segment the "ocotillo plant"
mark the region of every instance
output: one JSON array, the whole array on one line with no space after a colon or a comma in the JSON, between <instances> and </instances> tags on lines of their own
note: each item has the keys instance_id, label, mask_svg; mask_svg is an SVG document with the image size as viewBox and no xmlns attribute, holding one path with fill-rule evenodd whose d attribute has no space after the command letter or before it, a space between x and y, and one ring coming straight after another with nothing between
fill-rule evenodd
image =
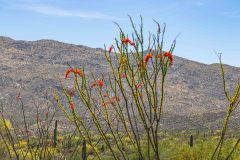
<instances>
[{"instance_id":1,"label":"ocotillo plant","mask_svg":"<svg viewBox=\"0 0 240 160\"><path fill-rule=\"evenodd\" d=\"M55 124L54 133L54 147L58 146L57 145L57 132L58 122L59 121L55 120Z\"/></svg>"},{"instance_id":2,"label":"ocotillo plant","mask_svg":"<svg viewBox=\"0 0 240 160\"><path fill-rule=\"evenodd\" d=\"M227 89L227 83L225 77L224 65L222 63L221 54L219 54L219 59L220 63L221 73L223 84L223 88L225 96L228 102L228 108L223 124L223 126L220 138L218 143L215 149L211 158L211 160L215 159L219 159L222 149L224 143L225 137L227 131L230 118L234 111L239 107L240 101L240 78L238 81L236 85L234 93L232 95ZM239 138L234 146L232 150L227 157L227 159L229 159L233 153L240 141L240 138Z\"/></svg>"},{"instance_id":3,"label":"ocotillo plant","mask_svg":"<svg viewBox=\"0 0 240 160\"><path fill-rule=\"evenodd\" d=\"M1 157L1 159L14 159L12 160L21 159L34 159L32 160L41 159L55 159L61 157L65 158L64 150L60 151L59 153L55 152L55 148L49 147L52 144L49 138L49 128L53 125L52 120L55 114L49 113L49 109L50 107L48 103L46 111L45 109L40 112L40 108L44 108L42 107L43 103L36 103L34 96L30 99L29 103L36 107L35 114L30 114L33 115L32 120L35 120L36 124L36 129L35 133L30 129L29 125L29 121L27 121L28 115L27 117L26 110L25 100L19 92L16 97L16 103L11 103L8 105L4 104L0 100L0 139L4 141L4 144L1 144L1 146L5 146L6 150L5 151L5 157ZM23 113L19 115L23 121L24 129L19 123L19 118L11 117L7 114L5 110L5 106L20 109ZM44 107L46 107L45 102ZM34 141L36 143L31 143ZM7 119L12 119L10 120Z\"/></svg>"},{"instance_id":4,"label":"ocotillo plant","mask_svg":"<svg viewBox=\"0 0 240 160\"><path fill-rule=\"evenodd\" d=\"M97 134L101 136L101 139L111 153L114 159L128 159L126 150L124 149L126 145L123 139L127 138L140 158L138 159L160 159L160 150L159 146L160 136L157 135L161 129L160 126L164 104L165 96L164 97L166 79L168 71L173 64L173 51L175 47L176 41L175 39L169 49L164 49L164 43L165 25L161 28L159 23L155 21L157 25L156 34L150 34L147 40L144 37L142 17L139 31L130 17L133 32L130 37L123 32L122 28L118 25L120 32L120 37L115 39L115 43L111 45L108 49L105 47L104 53L106 61L108 65L109 73L101 76L94 73L88 74L84 69L70 67L65 74L65 78L71 79L70 74L74 73L74 90L77 96L73 97L72 91L70 91L63 85L63 93L68 103L66 108L66 103L62 100L57 92L54 92L54 97L57 102L59 107L67 117L69 121L73 123L78 131L81 138L86 140L86 142L92 149L99 160L101 156L93 142L92 135ZM81 112L79 112L77 107L81 107ZM91 122L91 128L86 127ZM144 139L148 143L142 143ZM70 107L70 113L67 111Z\"/></svg>"}]
</instances>

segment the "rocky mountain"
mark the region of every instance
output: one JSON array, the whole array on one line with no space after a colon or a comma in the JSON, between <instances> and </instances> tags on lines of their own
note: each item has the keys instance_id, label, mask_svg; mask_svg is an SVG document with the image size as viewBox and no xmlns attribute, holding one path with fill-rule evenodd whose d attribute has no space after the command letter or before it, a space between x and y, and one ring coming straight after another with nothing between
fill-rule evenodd
<instances>
[{"instance_id":1,"label":"rocky mountain","mask_svg":"<svg viewBox=\"0 0 240 160\"><path fill-rule=\"evenodd\" d=\"M0 97L1 101L9 103L9 96L14 97L17 92L21 89L25 90L22 96L26 98L32 95L38 99L43 99L45 93L49 87L59 89L59 84L58 80L62 80L66 69L68 68L68 63L72 66L84 66L86 71L99 73L109 71L102 50L79 45L69 44L51 40L25 41L14 40L7 37L0 37ZM170 71L167 82L167 105L165 108L165 114L163 123L163 127L169 129L199 129L220 128L227 107L222 88L222 83L219 70L219 64L213 64L209 65L191 61L177 56L175 57L174 65ZM225 65L226 74L226 78L230 85L226 86L229 90L233 90L232 85L236 83L240 76L240 68ZM6 108L12 116L20 112L16 106L5 103ZM237 122L240 118L236 114L231 122L232 126L236 126ZM28 114L32 114L31 106L29 106Z\"/></svg>"}]
</instances>

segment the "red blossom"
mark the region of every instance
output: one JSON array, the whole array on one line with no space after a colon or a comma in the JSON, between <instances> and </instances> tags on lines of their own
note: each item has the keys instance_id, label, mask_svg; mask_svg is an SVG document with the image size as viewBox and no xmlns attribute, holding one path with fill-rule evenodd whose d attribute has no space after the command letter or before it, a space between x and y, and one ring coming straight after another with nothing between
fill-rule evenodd
<instances>
[{"instance_id":1,"label":"red blossom","mask_svg":"<svg viewBox=\"0 0 240 160\"><path fill-rule=\"evenodd\" d=\"M123 44L128 44L128 43L133 46L135 45L134 42L133 42L128 38L124 38L121 40Z\"/></svg>"},{"instance_id":2,"label":"red blossom","mask_svg":"<svg viewBox=\"0 0 240 160\"><path fill-rule=\"evenodd\" d=\"M45 115L47 118L49 113L47 111L46 113L45 111Z\"/></svg>"},{"instance_id":3,"label":"red blossom","mask_svg":"<svg viewBox=\"0 0 240 160\"><path fill-rule=\"evenodd\" d=\"M124 38L121 40L123 44L127 44L130 40L128 38Z\"/></svg>"},{"instance_id":4,"label":"red blossom","mask_svg":"<svg viewBox=\"0 0 240 160\"><path fill-rule=\"evenodd\" d=\"M138 90L142 85L141 83L140 83L138 83L135 85Z\"/></svg>"},{"instance_id":5,"label":"red blossom","mask_svg":"<svg viewBox=\"0 0 240 160\"><path fill-rule=\"evenodd\" d=\"M150 58L151 59L152 58L152 54L151 53L147 53L149 54L146 54L144 60L145 64L147 64Z\"/></svg>"},{"instance_id":6,"label":"red blossom","mask_svg":"<svg viewBox=\"0 0 240 160\"><path fill-rule=\"evenodd\" d=\"M171 66L173 63L173 57L171 52L164 52L163 56L168 58L169 62L170 62L169 65Z\"/></svg>"},{"instance_id":7,"label":"red blossom","mask_svg":"<svg viewBox=\"0 0 240 160\"><path fill-rule=\"evenodd\" d=\"M111 53L113 48L113 45L111 45L108 50L109 53Z\"/></svg>"},{"instance_id":8,"label":"red blossom","mask_svg":"<svg viewBox=\"0 0 240 160\"><path fill-rule=\"evenodd\" d=\"M73 110L74 110L75 106L73 102L71 102L70 105L70 109Z\"/></svg>"},{"instance_id":9,"label":"red blossom","mask_svg":"<svg viewBox=\"0 0 240 160\"><path fill-rule=\"evenodd\" d=\"M65 80L72 71L73 73L73 69L68 69L65 74Z\"/></svg>"},{"instance_id":10,"label":"red blossom","mask_svg":"<svg viewBox=\"0 0 240 160\"><path fill-rule=\"evenodd\" d=\"M83 77L83 72L81 70L77 69L76 68L73 72L76 74L77 74L81 77Z\"/></svg>"},{"instance_id":11,"label":"red blossom","mask_svg":"<svg viewBox=\"0 0 240 160\"><path fill-rule=\"evenodd\" d=\"M96 85L101 88L102 88L104 84L103 81L104 80L99 79L97 80L95 81L97 82L92 83L90 87L91 88L95 87Z\"/></svg>"},{"instance_id":12,"label":"red blossom","mask_svg":"<svg viewBox=\"0 0 240 160\"><path fill-rule=\"evenodd\" d=\"M135 43L130 41L130 43L129 41L130 45L135 46Z\"/></svg>"},{"instance_id":13,"label":"red blossom","mask_svg":"<svg viewBox=\"0 0 240 160\"><path fill-rule=\"evenodd\" d=\"M161 60L162 59L162 55L160 53L159 55L158 53L157 58Z\"/></svg>"},{"instance_id":14,"label":"red blossom","mask_svg":"<svg viewBox=\"0 0 240 160\"><path fill-rule=\"evenodd\" d=\"M102 88L104 83L103 84L103 80L99 79L96 81L96 82L99 87Z\"/></svg>"},{"instance_id":15,"label":"red blossom","mask_svg":"<svg viewBox=\"0 0 240 160\"><path fill-rule=\"evenodd\" d=\"M78 76L83 77L83 72L81 70L77 69L74 69L70 68L66 71L65 75L65 79L68 77L71 72L73 72L75 74L80 75Z\"/></svg>"}]
</instances>

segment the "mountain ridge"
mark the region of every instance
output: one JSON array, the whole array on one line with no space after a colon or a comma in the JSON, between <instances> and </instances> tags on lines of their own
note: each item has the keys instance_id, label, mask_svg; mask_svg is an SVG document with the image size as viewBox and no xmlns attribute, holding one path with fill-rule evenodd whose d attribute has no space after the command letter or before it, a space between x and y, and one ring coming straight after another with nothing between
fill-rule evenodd
<instances>
[{"instance_id":1,"label":"mountain ridge","mask_svg":"<svg viewBox=\"0 0 240 160\"><path fill-rule=\"evenodd\" d=\"M63 44L76 46L79 47L92 48L90 49L103 50L101 51L105 50L102 48L96 47L98 48L93 48L89 46L78 44L71 43L59 41L59 40L50 39L46 39L30 40L31 41L25 40L17 40L10 37L4 36L0 36L0 41L3 41L5 38L5 40L9 40L17 42L33 43L44 42L48 42L59 43ZM181 58L183 59L197 63L198 63L206 65L219 65L219 63L212 63L208 64L203 62L201 62L194 60L189 59L184 57L180 57L175 55L175 57ZM238 68L240 68L240 67L228 64L223 64L226 66Z\"/></svg>"}]
</instances>

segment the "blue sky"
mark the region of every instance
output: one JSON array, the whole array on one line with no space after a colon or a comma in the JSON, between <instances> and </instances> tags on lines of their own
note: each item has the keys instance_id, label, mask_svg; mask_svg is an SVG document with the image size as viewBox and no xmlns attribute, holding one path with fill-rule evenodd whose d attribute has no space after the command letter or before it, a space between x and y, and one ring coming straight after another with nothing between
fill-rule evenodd
<instances>
[{"instance_id":1,"label":"blue sky","mask_svg":"<svg viewBox=\"0 0 240 160\"><path fill-rule=\"evenodd\" d=\"M118 34L118 30L116 26L112 21L118 22L126 32L130 32L130 26L127 14L131 15L138 24L140 14L144 19L144 28L146 32L151 31L155 31L156 27L152 19L153 18L160 22L161 24L166 23L167 25L165 50L167 50L175 36L181 33L180 37L177 40L177 45L174 54L185 58L209 64L218 62L218 59L214 52L215 51L223 53L224 63L240 67L240 0L159 0L0 0L0 35L10 37L19 40L53 39L70 43L86 45L92 47L103 47L103 44L110 45Z\"/></svg>"}]
</instances>

